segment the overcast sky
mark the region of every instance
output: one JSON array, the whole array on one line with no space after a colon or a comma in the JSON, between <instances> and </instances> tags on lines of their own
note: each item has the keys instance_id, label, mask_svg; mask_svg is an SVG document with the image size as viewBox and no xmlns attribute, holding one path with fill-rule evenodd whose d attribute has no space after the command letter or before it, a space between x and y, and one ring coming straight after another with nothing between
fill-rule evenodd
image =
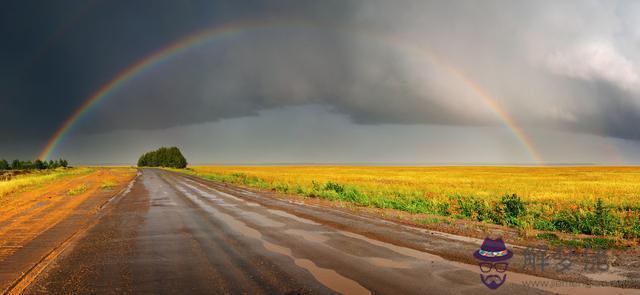
<instances>
[{"instance_id":1,"label":"overcast sky","mask_svg":"<svg viewBox=\"0 0 640 295\"><path fill-rule=\"evenodd\" d=\"M63 156L73 163L134 163L140 152L163 145L179 145L191 163L384 163L407 164L450 163L579 163L632 164L640 161L640 1L199 1L193 0L115 1L3 1L0 13L0 111L0 158L36 158L56 130L94 91L143 58L199 31L233 25L238 29L222 38L212 38L177 53L131 77L81 118L53 153L53 157Z\"/></svg>"}]
</instances>

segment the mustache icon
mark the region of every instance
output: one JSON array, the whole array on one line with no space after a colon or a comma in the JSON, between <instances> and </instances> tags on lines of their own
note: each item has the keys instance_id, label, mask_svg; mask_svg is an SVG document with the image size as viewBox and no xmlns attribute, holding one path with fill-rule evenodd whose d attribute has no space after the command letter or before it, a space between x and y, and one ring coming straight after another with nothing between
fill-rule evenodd
<instances>
[{"instance_id":1,"label":"mustache icon","mask_svg":"<svg viewBox=\"0 0 640 295\"><path fill-rule=\"evenodd\" d=\"M497 275L488 275L484 277L484 281L487 282L494 282L499 283L503 280L502 277L501 277Z\"/></svg>"},{"instance_id":2,"label":"mustache icon","mask_svg":"<svg viewBox=\"0 0 640 295\"><path fill-rule=\"evenodd\" d=\"M482 281L485 285L491 289L496 289L502 285L505 282L506 278L506 274L502 276L496 275L480 275Z\"/></svg>"}]
</instances>

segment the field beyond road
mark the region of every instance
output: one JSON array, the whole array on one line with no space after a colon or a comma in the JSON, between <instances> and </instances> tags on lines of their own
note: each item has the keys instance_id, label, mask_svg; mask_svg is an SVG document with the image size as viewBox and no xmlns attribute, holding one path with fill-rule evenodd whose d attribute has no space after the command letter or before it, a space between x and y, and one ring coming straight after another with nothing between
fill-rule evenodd
<instances>
[{"instance_id":1,"label":"field beyond road","mask_svg":"<svg viewBox=\"0 0 640 295\"><path fill-rule=\"evenodd\" d=\"M640 167L448 167L381 167L359 166L197 166L189 169L189 173L215 180L310 197L351 202L359 206L394 209L419 214L430 214L503 225L527 230L558 231L570 233L613 237L617 239L636 240L640 235Z\"/></svg>"}]
</instances>

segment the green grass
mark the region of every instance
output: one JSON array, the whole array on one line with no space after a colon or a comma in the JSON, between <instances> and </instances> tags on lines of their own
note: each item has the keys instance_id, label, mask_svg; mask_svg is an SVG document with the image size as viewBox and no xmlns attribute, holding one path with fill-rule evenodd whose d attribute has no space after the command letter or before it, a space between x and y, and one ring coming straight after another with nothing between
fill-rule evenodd
<instances>
[{"instance_id":1,"label":"green grass","mask_svg":"<svg viewBox=\"0 0 640 295\"><path fill-rule=\"evenodd\" d=\"M68 195L73 196L79 195L87 191L88 190L88 186L84 184L79 185L79 186L69 189L67 193Z\"/></svg>"},{"instance_id":2,"label":"green grass","mask_svg":"<svg viewBox=\"0 0 640 295\"><path fill-rule=\"evenodd\" d=\"M31 173L17 176L7 181L0 181L0 200L10 194L20 192L33 187L37 187L43 185L61 178L72 176L88 174L96 170L92 168L80 167L78 168L59 168L52 170L35 171Z\"/></svg>"},{"instance_id":3,"label":"green grass","mask_svg":"<svg viewBox=\"0 0 640 295\"><path fill-rule=\"evenodd\" d=\"M592 237L594 238L574 239L566 241L563 241L563 244L567 246L579 248L595 248L604 249L617 248L618 246L616 241L612 239L599 237Z\"/></svg>"},{"instance_id":4,"label":"green grass","mask_svg":"<svg viewBox=\"0 0 640 295\"><path fill-rule=\"evenodd\" d=\"M116 185L116 184L117 183L112 180L106 180L102 182L100 186L100 189L105 190L109 190L113 189Z\"/></svg>"},{"instance_id":5,"label":"green grass","mask_svg":"<svg viewBox=\"0 0 640 295\"><path fill-rule=\"evenodd\" d=\"M640 235L640 205L632 194L637 191L635 183L638 171L625 168L560 168L449 167L442 168L368 167L199 167L178 171L217 181L244 185L312 198L346 201L359 206L399 210L419 214L429 214L496 224L527 230L559 231L567 233L609 237L620 239L638 239ZM611 239L595 237L568 242L587 247L600 244L607 245ZM504 184L512 182L512 191L505 191L498 195L488 196L483 193L492 189L491 185L509 187ZM545 194L545 186L555 194L543 198L537 196ZM624 199L618 200L612 195L618 192L625 195ZM478 191L474 194L469 185L477 182ZM607 197L589 197L594 192L598 192ZM526 198L518 194L524 187ZM510 168L517 177L506 173ZM532 179L524 178L528 170ZM428 186L429 182L442 186ZM493 184L494 179L500 179L499 183ZM424 220L426 224L436 221ZM424 173L427 180L421 178ZM458 183L463 185L456 189ZM468 176L460 172L468 172ZM534 189L541 190L537 194Z\"/></svg>"}]
</instances>

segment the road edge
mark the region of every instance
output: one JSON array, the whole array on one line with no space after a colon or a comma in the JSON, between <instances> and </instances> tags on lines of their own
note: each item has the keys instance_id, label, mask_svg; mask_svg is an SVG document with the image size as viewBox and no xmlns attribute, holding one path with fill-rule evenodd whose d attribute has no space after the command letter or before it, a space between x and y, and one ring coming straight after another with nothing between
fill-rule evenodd
<instances>
[{"instance_id":1,"label":"road edge","mask_svg":"<svg viewBox=\"0 0 640 295\"><path fill-rule=\"evenodd\" d=\"M127 185L114 194L99 207L94 219L88 224L71 235L61 243L46 254L35 264L11 284L7 289L3 290L1 294L6 295L13 295L22 294L26 288L28 288L42 272L66 250L83 236L89 230L95 226L102 216L104 212L104 208L115 200L120 198L127 194L127 192L140 175L138 168L135 175Z\"/></svg>"},{"instance_id":2,"label":"road edge","mask_svg":"<svg viewBox=\"0 0 640 295\"><path fill-rule=\"evenodd\" d=\"M291 203L333 212L340 215L347 215L357 219L377 221L383 223L396 225L409 230L423 233L428 236L435 237L439 239L474 244L478 246L482 243L481 239L463 236L415 226L404 223L386 219L377 219L364 213L363 215L337 208L320 206L295 202L290 201L284 198L276 198L270 197L273 201L285 203ZM597 287L617 287L607 285L608 281L599 281L593 280L587 277L570 277L553 274L536 272L526 269L523 265L519 265L518 270L511 270L516 273L538 277L546 279L569 282ZM278 194L274 192L267 192L251 187L231 183L227 183L213 180L183 172L170 170L164 170L173 173L179 174L187 178L204 182L223 187L228 190L244 191L248 191L260 194L263 197L269 199L265 194ZM448 260L468 265L474 265L473 259L467 256L460 256L456 254L447 253L415 246L410 243L388 240L384 239L383 241L392 244L439 256ZM343 230L344 228L340 226L336 226L338 223L327 222L308 215L301 215L304 217L329 226ZM369 238L379 240L379 237L366 232L347 230L354 233L363 235ZM528 247L520 245L508 244L509 248L522 252L526 251ZM622 289L638 290L636 287L629 287L625 285ZM252 200L268 207L270 207L257 199ZM623 281L634 281L628 278Z\"/></svg>"}]
</instances>

